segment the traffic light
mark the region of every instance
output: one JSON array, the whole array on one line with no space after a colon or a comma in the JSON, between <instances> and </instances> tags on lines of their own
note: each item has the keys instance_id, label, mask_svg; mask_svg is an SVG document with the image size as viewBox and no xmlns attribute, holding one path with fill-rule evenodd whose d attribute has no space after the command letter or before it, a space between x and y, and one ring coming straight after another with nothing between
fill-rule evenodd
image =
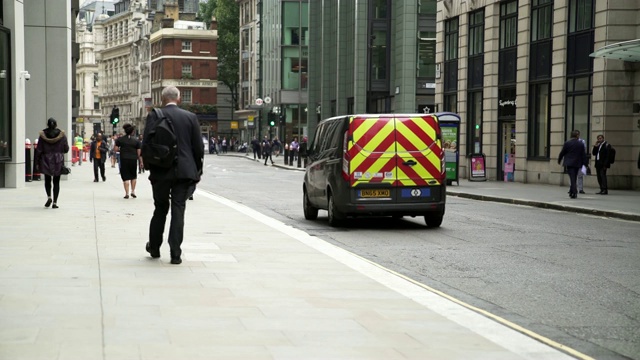
<instances>
[{"instance_id":1,"label":"traffic light","mask_svg":"<svg viewBox=\"0 0 640 360\"><path fill-rule=\"evenodd\" d=\"M270 127L274 127L275 125L275 118L276 114L272 112L269 112L268 115L268 123Z\"/></svg>"},{"instance_id":2,"label":"traffic light","mask_svg":"<svg viewBox=\"0 0 640 360\"><path fill-rule=\"evenodd\" d=\"M111 124L113 125L117 125L119 121L119 108L118 108L114 106L112 109L111 116L110 114Z\"/></svg>"},{"instance_id":3,"label":"traffic light","mask_svg":"<svg viewBox=\"0 0 640 360\"><path fill-rule=\"evenodd\" d=\"M286 115L287 114L283 113L279 115L279 122L282 126L283 125L286 123Z\"/></svg>"}]
</instances>

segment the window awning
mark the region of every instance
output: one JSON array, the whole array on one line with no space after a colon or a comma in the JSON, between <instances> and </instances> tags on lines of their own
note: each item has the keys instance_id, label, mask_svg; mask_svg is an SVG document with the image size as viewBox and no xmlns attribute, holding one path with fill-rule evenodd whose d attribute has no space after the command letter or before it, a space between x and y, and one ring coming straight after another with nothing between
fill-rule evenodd
<instances>
[{"instance_id":1,"label":"window awning","mask_svg":"<svg viewBox=\"0 0 640 360\"><path fill-rule=\"evenodd\" d=\"M631 62L640 62L640 39L633 40L620 42L605 46L590 54L591 57L601 57L611 59L616 59Z\"/></svg>"}]
</instances>

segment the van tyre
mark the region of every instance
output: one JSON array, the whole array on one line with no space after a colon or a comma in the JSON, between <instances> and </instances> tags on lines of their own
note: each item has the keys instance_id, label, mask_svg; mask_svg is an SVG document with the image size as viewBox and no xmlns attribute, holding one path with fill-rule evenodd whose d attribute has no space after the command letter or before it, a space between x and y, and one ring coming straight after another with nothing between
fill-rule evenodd
<instances>
[{"instance_id":1,"label":"van tyre","mask_svg":"<svg viewBox=\"0 0 640 360\"><path fill-rule=\"evenodd\" d=\"M333 197L332 194L329 194L328 205L328 217L329 225L333 227L337 227L341 225L344 218L344 215L337 210L335 202Z\"/></svg>"},{"instance_id":2,"label":"van tyre","mask_svg":"<svg viewBox=\"0 0 640 360\"><path fill-rule=\"evenodd\" d=\"M313 207L310 202L306 189L304 189L303 202L303 206L304 216L306 220L316 220L318 215L318 208Z\"/></svg>"},{"instance_id":3,"label":"van tyre","mask_svg":"<svg viewBox=\"0 0 640 360\"><path fill-rule=\"evenodd\" d=\"M444 211L442 212L435 212L427 214L424 216L427 227L434 228L440 227L442 223L444 215Z\"/></svg>"}]
</instances>

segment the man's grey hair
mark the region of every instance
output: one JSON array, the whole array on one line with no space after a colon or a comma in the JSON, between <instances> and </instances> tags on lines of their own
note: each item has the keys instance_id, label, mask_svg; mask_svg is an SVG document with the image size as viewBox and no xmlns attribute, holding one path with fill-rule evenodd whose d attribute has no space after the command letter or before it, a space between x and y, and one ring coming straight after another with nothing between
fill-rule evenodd
<instances>
[{"instance_id":1,"label":"man's grey hair","mask_svg":"<svg viewBox=\"0 0 640 360\"><path fill-rule=\"evenodd\" d=\"M162 94L161 95L163 99L172 100L178 100L180 97L180 92L178 88L174 86L167 86L162 90Z\"/></svg>"}]
</instances>

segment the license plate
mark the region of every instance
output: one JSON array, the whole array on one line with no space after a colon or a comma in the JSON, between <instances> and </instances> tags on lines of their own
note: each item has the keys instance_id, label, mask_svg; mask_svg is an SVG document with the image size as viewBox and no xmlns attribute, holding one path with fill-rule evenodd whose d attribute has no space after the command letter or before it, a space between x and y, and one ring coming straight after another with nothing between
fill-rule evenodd
<instances>
[{"instance_id":1,"label":"license plate","mask_svg":"<svg viewBox=\"0 0 640 360\"><path fill-rule=\"evenodd\" d=\"M360 197L365 198L386 198L390 197L390 190L388 189L363 189L365 190L360 190Z\"/></svg>"}]
</instances>

